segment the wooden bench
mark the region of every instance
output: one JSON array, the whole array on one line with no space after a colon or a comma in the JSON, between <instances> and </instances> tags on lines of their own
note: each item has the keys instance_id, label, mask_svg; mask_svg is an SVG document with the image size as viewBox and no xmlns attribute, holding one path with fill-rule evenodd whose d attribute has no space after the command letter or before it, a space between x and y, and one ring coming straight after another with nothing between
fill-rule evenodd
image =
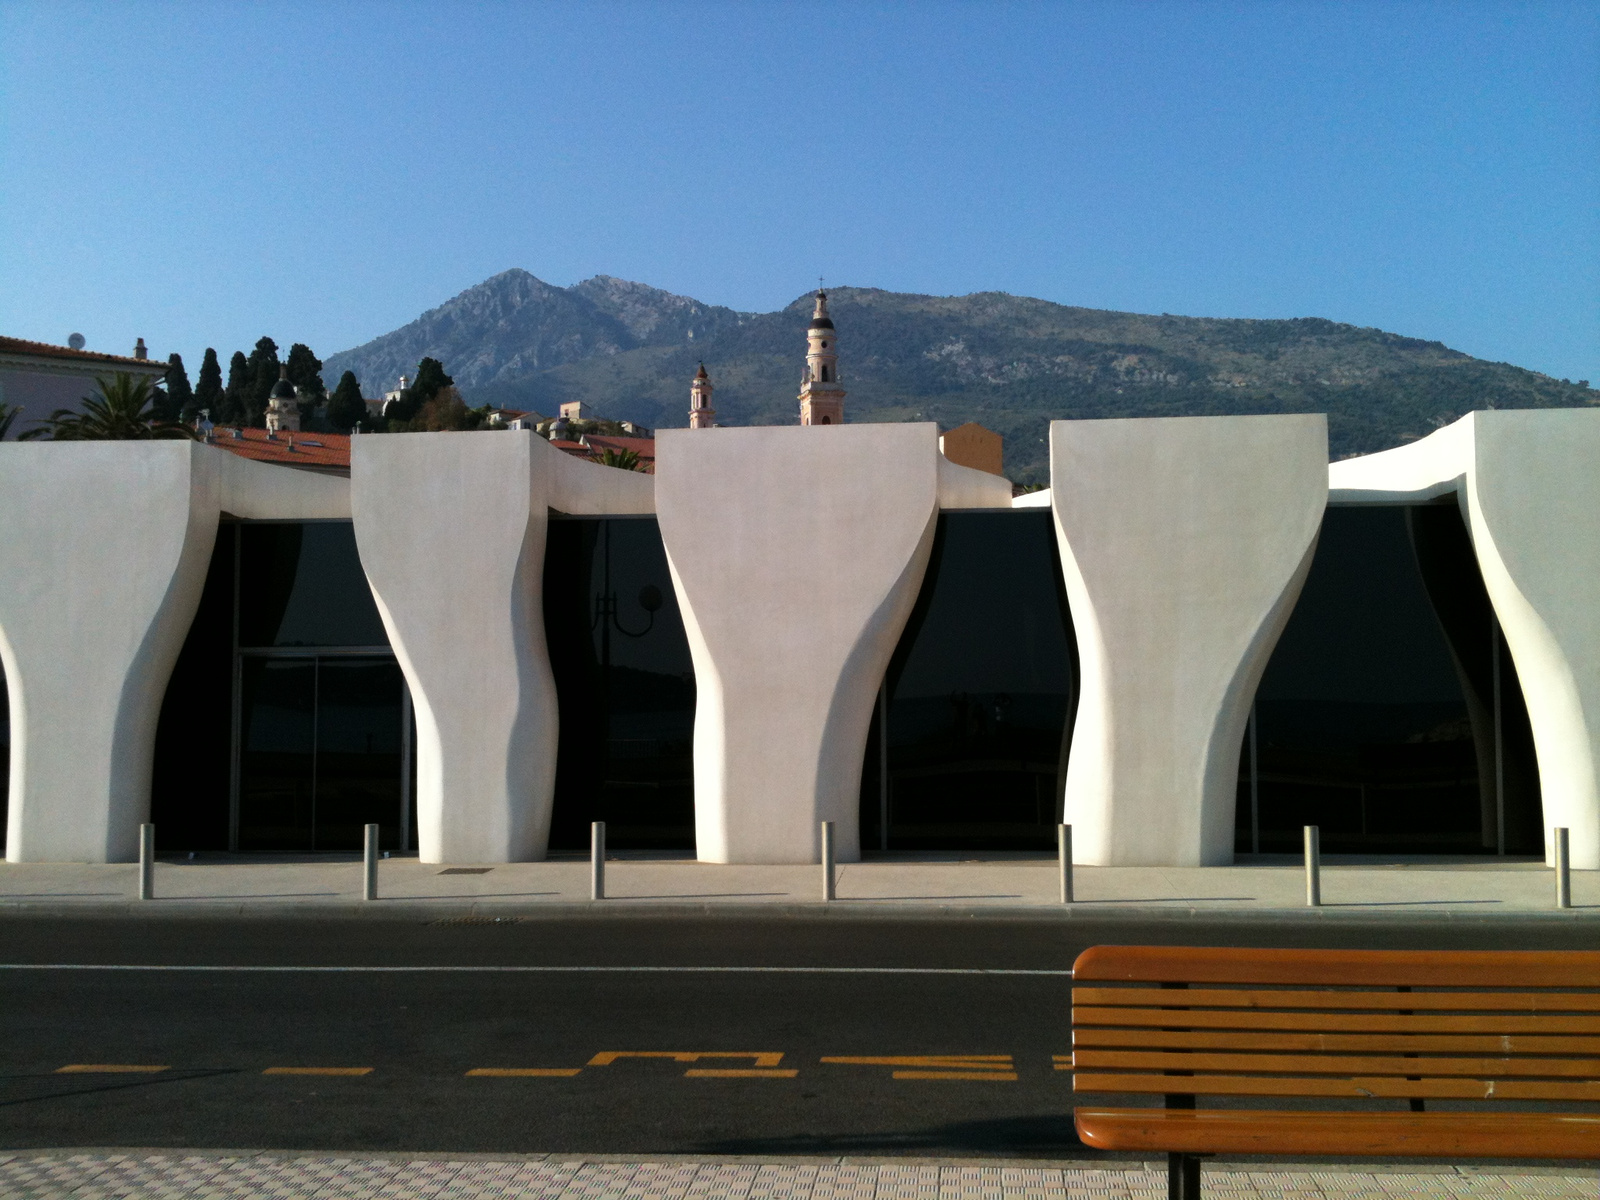
<instances>
[{"instance_id":1,"label":"wooden bench","mask_svg":"<svg viewBox=\"0 0 1600 1200\"><path fill-rule=\"evenodd\" d=\"M1199 1156L1215 1154L1600 1159L1600 952L1325 951L1098 945L1075 962L1072 1019L1074 1091L1082 1099L1096 1093L1161 1095L1163 1107L1077 1107L1075 1125L1084 1144L1104 1150L1166 1152L1171 1198L1199 1198ZM1564 1105L1569 1111L1514 1111L1467 1102L1535 1101ZM1196 1108L1198 1096L1257 1098L1249 1107ZM1452 1111L1428 1110L1427 1101L1449 1101ZM1300 1107L1270 1104L1297 1097Z\"/></svg>"}]
</instances>

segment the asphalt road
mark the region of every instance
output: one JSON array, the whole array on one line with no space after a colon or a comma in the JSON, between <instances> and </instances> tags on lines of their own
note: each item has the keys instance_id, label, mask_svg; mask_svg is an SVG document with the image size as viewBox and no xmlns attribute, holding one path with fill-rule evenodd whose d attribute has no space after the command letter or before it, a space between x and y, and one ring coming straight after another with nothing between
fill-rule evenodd
<instances>
[{"instance_id":1,"label":"asphalt road","mask_svg":"<svg viewBox=\"0 0 1600 1200\"><path fill-rule=\"evenodd\" d=\"M522 1152L1088 1156L1072 1135L1070 1074L1054 1069L1053 1056L1067 1053L1068 967L1080 949L1101 942L1517 948L1593 946L1587 922L1318 923L815 920L537 920L483 924L331 920L66 920L8 917L0 924L0 1145L9 1148L100 1146Z\"/></svg>"}]
</instances>

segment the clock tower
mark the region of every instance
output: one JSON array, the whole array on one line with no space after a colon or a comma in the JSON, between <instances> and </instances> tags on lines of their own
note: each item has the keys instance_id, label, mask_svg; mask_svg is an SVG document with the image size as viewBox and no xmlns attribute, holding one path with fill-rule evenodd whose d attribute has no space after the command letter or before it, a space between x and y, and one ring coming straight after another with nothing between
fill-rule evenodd
<instances>
[{"instance_id":1,"label":"clock tower","mask_svg":"<svg viewBox=\"0 0 1600 1200\"><path fill-rule=\"evenodd\" d=\"M819 289L816 294L814 312L807 331L808 344L806 366L799 393L801 425L836 425L844 423L843 403L846 393L838 384L837 347L834 324L829 316L826 292Z\"/></svg>"}]
</instances>

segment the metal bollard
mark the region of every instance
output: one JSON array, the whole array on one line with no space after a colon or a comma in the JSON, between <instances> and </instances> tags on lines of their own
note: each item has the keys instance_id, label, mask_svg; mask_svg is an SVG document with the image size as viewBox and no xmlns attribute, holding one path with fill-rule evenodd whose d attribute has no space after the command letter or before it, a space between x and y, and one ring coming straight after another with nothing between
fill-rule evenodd
<instances>
[{"instance_id":1,"label":"metal bollard","mask_svg":"<svg viewBox=\"0 0 1600 1200\"><path fill-rule=\"evenodd\" d=\"M1060 902L1066 904L1074 902L1073 851L1072 842L1072 826L1068 824L1057 824L1060 885Z\"/></svg>"},{"instance_id":2,"label":"metal bollard","mask_svg":"<svg viewBox=\"0 0 1600 1200\"><path fill-rule=\"evenodd\" d=\"M378 898L378 866L379 824L365 824L364 831L363 900L372 902Z\"/></svg>"},{"instance_id":3,"label":"metal bollard","mask_svg":"<svg viewBox=\"0 0 1600 1200\"><path fill-rule=\"evenodd\" d=\"M1306 891L1306 905L1314 907L1321 906L1320 875L1320 831L1318 826L1308 825L1304 827L1304 848Z\"/></svg>"},{"instance_id":4,"label":"metal bollard","mask_svg":"<svg viewBox=\"0 0 1600 1200\"><path fill-rule=\"evenodd\" d=\"M821 824L821 854L823 878L823 901L832 901L836 898L835 879L834 822L824 820Z\"/></svg>"},{"instance_id":5,"label":"metal bollard","mask_svg":"<svg viewBox=\"0 0 1600 1200\"><path fill-rule=\"evenodd\" d=\"M139 884L138 893L140 901L154 899L154 824L146 823L140 825L139 868Z\"/></svg>"},{"instance_id":6,"label":"metal bollard","mask_svg":"<svg viewBox=\"0 0 1600 1200\"><path fill-rule=\"evenodd\" d=\"M1558 827L1553 830L1554 836L1554 856L1556 895L1556 907L1563 909L1571 908L1570 864L1569 853L1569 830L1565 827Z\"/></svg>"},{"instance_id":7,"label":"metal bollard","mask_svg":"<svg viewBox=\"0 0 1600 1200\"><path fill-rule=\"evenodd\" d=\"M591 899L597 901L605 898L605 881L604 876L606 849L606 824L602 820L591 824Z\"/></svg>"}]
</instances>

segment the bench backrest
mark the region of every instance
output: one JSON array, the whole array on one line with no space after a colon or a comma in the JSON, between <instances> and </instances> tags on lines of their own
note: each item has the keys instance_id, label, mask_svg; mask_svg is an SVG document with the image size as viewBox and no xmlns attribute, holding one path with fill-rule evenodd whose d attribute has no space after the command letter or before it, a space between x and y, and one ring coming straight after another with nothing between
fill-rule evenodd
<instances>
[{"instance_id":1,"label":"bench backrest","mask_svg":"<svg viewBox=\"0 0 1600 1200\"><path fill-rule=\"evenodd\" d=\"M1084 952L1074 965L1073 1030L1074 1091L1161 1094L1177 1098L1202 1095L1484 1100L1600 1101L1600 952L1327 951L1099 945Z\"/></svg>"}]
</instances>

